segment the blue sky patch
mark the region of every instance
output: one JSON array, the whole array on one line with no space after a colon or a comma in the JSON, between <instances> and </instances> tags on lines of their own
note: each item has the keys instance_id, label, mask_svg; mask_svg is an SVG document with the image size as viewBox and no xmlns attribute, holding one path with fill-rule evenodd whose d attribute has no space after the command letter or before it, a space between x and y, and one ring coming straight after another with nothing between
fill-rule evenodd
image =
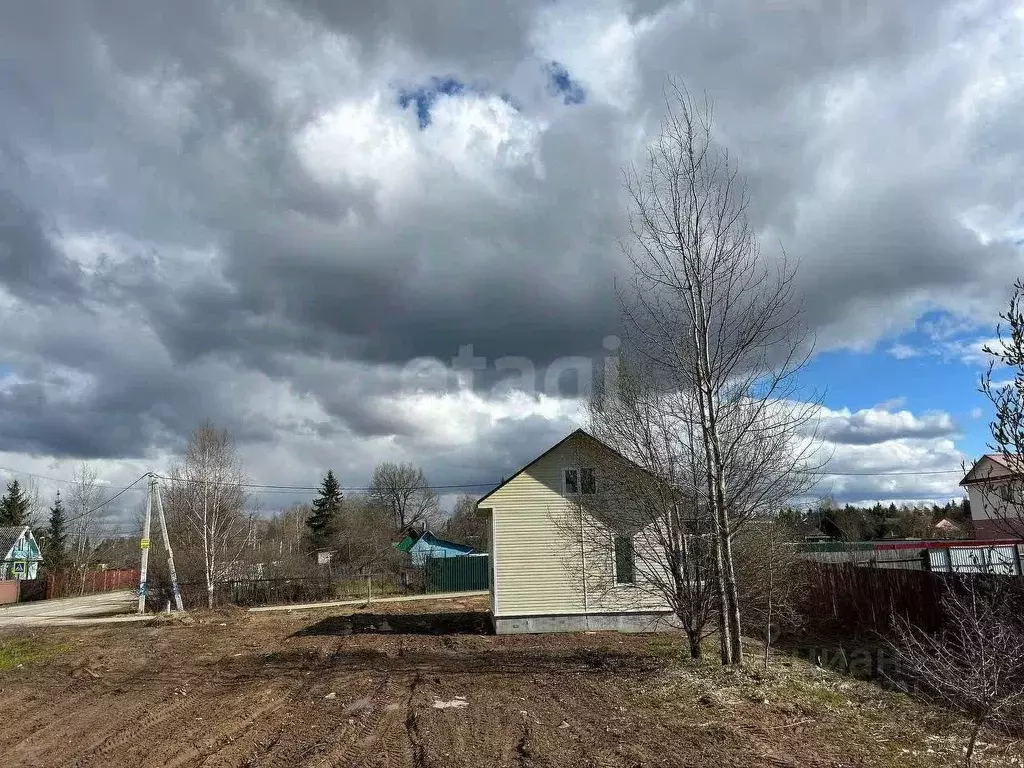
<instances>
[{"instance_id":1,"label":"blue sky patch","mask_svg":"<svg viewBox=\"0 0 1024 768\"><path fill-rule=\"evenodd\" d=\"M419 129L424 130L430 126L432 118L431 111L436 102L443 97L452 97L464 94L472 94L480 96L488 94L488 89L482 85L468 84L453 76L435 77L426 84L414 87L404 87L399 89L397 102L401 109L415 108ZM498 97L518 113L520 107L507 92L502 92Z\"/></svg>"},{"instance_id":2,"label":"blue sky patch","mask_svg":"<svg viewBox=\"0 0 1024 768\"><path fill-rule=\"evenodd\" d=\"M402 88L399 92L398 103L402 110L414 105L420 130L426 129L430 125L431 119L431 108L439 97L459 95L467 90L466 84L453 77L449 76L444 78L432 77L429 84L409 89Z\"/></svg>"},{"instance_id":3,"label":"blue sky patch","mask_svg":"<svg viewBox=\"0 0 1024 768\"><path fill-rule=\"evenodd\" d=\"M586 98L586 92L580 83L573 79L566 68L557 61L552 61L544 66L549 79L549 87L552 92L562 97L563 105L576 105L584 103Z\"/></svg>"},{"instance_id":4,"label":"blue sky patch","mask_svg":"<svg viewBox=\"0 0 1024 768\"><path fill-rule=\"evenodd\" d=\"M885 403L900 403L893 410L905 408L918 415L931 411L946 411L958 426L957 447L971 457L984 452L989 439L988 422L992 416L992 406L977 389L987 361L977 350L980 340L994 335L994 330L962 322L945 313L926 313L919 321L916 328L895 338L884 339L870 351L837 350L820 353L809 363L803 382L809 389L824 393L824 405L834 409L849 408L854 411ZM999 379L998 369L993 378Z\"/></svg>"}]
</instances>

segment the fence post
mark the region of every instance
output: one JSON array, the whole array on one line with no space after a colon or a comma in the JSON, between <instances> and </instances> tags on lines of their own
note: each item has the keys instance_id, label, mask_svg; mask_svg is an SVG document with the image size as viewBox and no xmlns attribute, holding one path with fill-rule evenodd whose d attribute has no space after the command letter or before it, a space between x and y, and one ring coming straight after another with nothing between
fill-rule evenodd
<instances>
[{"instance_id":1,"label":"fence post","mask_svg":"<svg viewBox=\"0 0 1024 768\"><path fill-rule=\"evenodd\" d=\"M372 598L372 576L368 573L366 577L367 597L367 605L371 604Z\"/></svg>"}]
</instances>

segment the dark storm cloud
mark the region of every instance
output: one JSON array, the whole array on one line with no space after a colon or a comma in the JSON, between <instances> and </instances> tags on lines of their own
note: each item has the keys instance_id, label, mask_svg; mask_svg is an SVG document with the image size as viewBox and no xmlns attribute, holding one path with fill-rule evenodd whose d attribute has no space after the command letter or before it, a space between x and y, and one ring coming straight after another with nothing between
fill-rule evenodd
<instances>
[{"instance_id":1,"label":"dark storm cloud","mask_svg":"<svg viewBox=\"0 0 1024 768\"><path fill-rule=\"evenodd\" d=\"M11 191L0 188L0 280L15 297L35 303L76 301L81 295L81 274L78 266L67 259L64 254L55 249L45 233L39 215L29 209Z\"/></svg>"},{"instance_id":2,"label":"dark storm cloud","mask_svg":"<svg viewBox=\"0 0 1024 768\"><path fill-rule=\"evenodd\" d=\"M1003 23L994 2L958 19L947 4L882 2L694 4L643 0L621 7L635 34L584 39L588 19L618 20L615 3L477 3L184 2L180 3L84 2L9 4L0 11L0 169L0 280L22 313L0 361L20 376L0 396L0 449L116 457L179 444L201 418L211 417L253 445L299 438L358 443L367 436L398 435L414 446L424 430L386 398L406 392L396 369L415 356L451 360L465 344L490 362L479 386L495 384L494 359L526 356L540 369L562 355L600 355L602 339L620 328L614 281L623 274L621 172L662 110L664 76L675 73L716 100L719 131L749 177L754 224L800 259L809 322L833 344L872 343L891 318L912 320L918 299L939 306L1000 291L1019 255L997 239L984 244L957 217L975 205L1007 208L1018 198L1021 157L1013 129L1023 112L1020 96L989 105L983 119L964 128L952 120L972 70L949 50L958 39L983 44L978 25ZM531 164L481 163L501 183L486 193L461 177L451 161L429 165L423 192L386 211L381 190L414 170L382 164L367 178L321 178L328 157L303 155L296 138L343 102L368 103L373 94L437 147L439 98L413 97L403 112L400 94L434 79L483 84L517 104L514 116L543 126L531 147ZM537 419L494 424L475 449L443 456L421 449L446 479L508 467L551 443L563 426ZM542 18L563 13L557 50L541 49L536 32ZM76 236L107 255L79 264L68 256L63 238ZM876 94L843 113L842 100L865 90ZM23 311L46 304L69 305L61 312ZM53 380L49 367L60 365L68 380Z\"/></svg>"},{"instance_id":3,"label":"dark storm cloud","mask_svg":"<svg viewBox=\"0 0 1024 768\"><path fill-rule=\"evenodd\" d=\"M408 46L415 52L435 61L456 61L470 69L500 71L509 69L529 54L527 39L532 13L539 3L534 0L497 0L488 4L468 0L444 0L427 4L409 3L402 0L383 0L371 3L324 0L287 0L291 5L313 20L324 23L337 33L351 36L375 51L396 42Z\"/></svg>"}]
</instances>

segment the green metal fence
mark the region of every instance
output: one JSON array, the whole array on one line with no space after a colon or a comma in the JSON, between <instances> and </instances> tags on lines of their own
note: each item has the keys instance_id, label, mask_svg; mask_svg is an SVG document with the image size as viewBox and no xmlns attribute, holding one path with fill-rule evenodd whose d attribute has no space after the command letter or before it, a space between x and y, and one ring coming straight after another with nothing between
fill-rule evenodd
<instances>
[{"instance_id":1,"label":"green metal fence","mask_svg":"<svg viewBox=\"0 0 1024 768\"><path fill-rule=\"evenodd\" d=\"M490 585L490 557L486 554L469 555L441 558L428 558L424 564L424 585L426 593L438 593L487 590Z\"/></svg>"}]
</instances>

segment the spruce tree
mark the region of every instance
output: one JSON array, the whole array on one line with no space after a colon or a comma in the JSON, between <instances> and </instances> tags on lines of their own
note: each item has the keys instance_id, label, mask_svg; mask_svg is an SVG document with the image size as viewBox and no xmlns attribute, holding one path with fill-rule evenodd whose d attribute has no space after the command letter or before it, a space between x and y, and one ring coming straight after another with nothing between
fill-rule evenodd
<instances>
[{"instance_id":1,"label":"spruce tree","mask_svg":"<svg viewBox=\"0 0 1024 768\"><path fill-rule=\"evenodd\" d=\"M0 497L0 526L21 526L26 524L30 503L29 498L21 487L18 479L13 479L7 486L7 490L3 497Z\"/></svg>"},{"instance_id":2,"label":"spruce tree","mask_svg":"<svg viewBox=\"0 0 1024 768\"><path fill-rule=\"evenodd\" d=\"M51 569L57 569L63 566L66 558L66 540L67 536L65 515L59 489L56 495L54 504L50 509L50 518L45 543L45 562Z\"/></svg>"},{"instance_id":3,"label":"spruce tree","mask_svg":"<svg viewBox=\"0 0 1024 768\"><path fill-rule=\"evenodd\" d=\"M312 512L307 520L308 536L310 547L313 551L326 548L332 543L337 531L340 513L343 499L339 483L332 470L328 470L321 485L318 496L312 501Z\"/></svg>"}]
</instances>

